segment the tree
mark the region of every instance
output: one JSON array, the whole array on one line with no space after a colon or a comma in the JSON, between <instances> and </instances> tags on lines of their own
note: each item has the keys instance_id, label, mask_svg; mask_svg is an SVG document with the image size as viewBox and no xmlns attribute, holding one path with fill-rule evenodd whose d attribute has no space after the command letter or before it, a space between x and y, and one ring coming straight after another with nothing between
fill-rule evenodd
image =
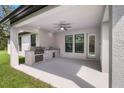
<instances>
[{"instance_id":1,"label":"tree","mask_svg":"<svg viewBox=\"0 0 124 93\"><path fill-rule=\"evenodd\" d=\"M6 48L7 44L7 38L6 34L2 29L4 28L0 27L0 50L2 50Z\"/></svg>"},{"instance_id":2,"label":"tree","mask_svg":"<svg viewBox=\"0 0 124 93\"><path fill-rule=\"evenodd\" d=\"M0 50L2 50L6 48L7 46L7 36L9 35L9 31L8 30L9 24L7 23L2 23L4 24L0 24ZM1 20L8 15L19 6L11 5L0 5L0 20Z\"/></svg>"}]
</instances>

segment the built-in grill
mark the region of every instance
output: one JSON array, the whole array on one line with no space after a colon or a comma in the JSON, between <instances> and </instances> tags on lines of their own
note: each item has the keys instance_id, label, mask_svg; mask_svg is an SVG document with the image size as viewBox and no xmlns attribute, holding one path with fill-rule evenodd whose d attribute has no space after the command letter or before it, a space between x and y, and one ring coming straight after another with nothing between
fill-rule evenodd
<instances>
[{"instance_id":1,"label":"built-in grill","mask_svg":"<svg viewBox=\"0 0 124 93\"><path fill-rule=\"evenodd\" d=\"M44 52L44 48L42 47L35 47L34 49L34 53L37 54L43 54Z\"/></svg>"},{"instance_id":2,"label":"built-in grill","mask_svg":"<svg viewBox=\"0 0 124 93\"><path fill-rule=\"evenodd\" d=\"M34 47L33 49L35 58L35 62L38 62L43 61L43 57L44 49L43 47Z\"/></svg>"}]
</instances>

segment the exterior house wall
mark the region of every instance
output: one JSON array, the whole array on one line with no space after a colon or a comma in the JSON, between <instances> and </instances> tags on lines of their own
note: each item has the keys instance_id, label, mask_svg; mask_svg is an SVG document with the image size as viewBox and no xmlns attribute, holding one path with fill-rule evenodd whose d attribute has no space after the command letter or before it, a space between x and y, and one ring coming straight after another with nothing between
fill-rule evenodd
<instances>
[{"instance_id":1,"label":"exterior house wall","mask_svg":"<svg viewBox=\"0 0 124 93\"><path fill-rule=\"evenodd\" d=\"M35 32L36 36L36 46L40 46L40 37L39 30L36 34Z\"/></svg>"},{"instance_id":2,"label":"exterior house wall","mask_svg":"<svg viewBox=\"0 0 124 93\"><path fill-rule=\"evenodd\" d=\"M45 47L54 47L55 45L55 43L54 34L47 31L40 30L39 32L40 42L40 46Z\"/></svg>"},{"instance_id":3,"label":"exterior house wall","mask_svg":"<svg viewBox=\"0 0 124 93\"><path fill-rule=\"evenodd\" d=\"M96 53L96 57L99 61L99 57L100 53L99 55L100 48L100 44L99 46L100 42L100 36L99 38L100 33L100 29L98 28L92 28L88 29L85 29L73 31L69 31L59 32L55 34L56 46L58 48L60 48L60 56L64 57L75 58L83 59L87 59L87 41L86 40L88 32L90 34L95 34L96 36L96 48L95 46ZM84 49L84 53L75 53L73 49L73 52L69 53L70 52L65 52L65 35L73 35L74 36L76 34L82 34L83 32L85 36ZM72 48L75 49L75 47Z\"/></svg>"},{"instance_id":4,"label":"exterior house wall","mask_svg":"<svg viewBox=\"0 0 124 93\"><path fill-rule=\"evenodd\" d=\"M109 73L111 73L110 76L112 73L112 79L111 77L112 82L111 80L112 86L110 87L119 87L117 88L122 87L120 88L124 87L124 6L120 6L122 5L118 6L112 6L112 34L111 32L112 36L112 65L111 63L112 67L112 72Z\"/></svg>"}]
</instances>

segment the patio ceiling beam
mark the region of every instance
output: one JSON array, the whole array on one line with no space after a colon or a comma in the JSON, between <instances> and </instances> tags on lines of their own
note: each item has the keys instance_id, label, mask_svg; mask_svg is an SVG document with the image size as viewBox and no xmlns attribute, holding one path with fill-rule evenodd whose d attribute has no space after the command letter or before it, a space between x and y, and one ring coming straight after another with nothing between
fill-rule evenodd
<instances>
[{"instance_id":1,"label":"patio ceiling beam","mask_svg":"<svg viewBox=\"0 0 124 93\"><path fill-rule=\"evenodd\" d=\"M19 7L7 16L3 19L0 21L0 25L1 23L5 23L9 21L10 21L11 24L13 24L13 23L18 21L23 18L39 10L47 6L48 5L22 5Z\"/></svg>"},{"instance_id":2,"label":"patio ceiling beam","mask_svg":"<svg viewBox=\"0 0 124 93\"><path fill-rule=\"evenodd\" d=\"M9 19L10 18L14 15L19 11L25 7L26 6L22 5L16 9L4 18L0 21L0 23L7 22Z\"/></svg>"}]
</instances>

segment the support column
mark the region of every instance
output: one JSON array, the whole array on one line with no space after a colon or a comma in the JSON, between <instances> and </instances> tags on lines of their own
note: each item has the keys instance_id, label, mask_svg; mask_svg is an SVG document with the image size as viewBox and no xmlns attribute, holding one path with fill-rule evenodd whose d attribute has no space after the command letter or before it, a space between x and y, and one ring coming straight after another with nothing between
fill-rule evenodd
<instances>
[{"instance_id":1,"label":"support column","mask_svg":"<svg viewBox=\"0 0 124 93\"><path fill-rule=\"evenodd\" d=\"M10 63L12 67L18 66L19 64L18 50L18 33L17 29L13 28L11 28L10 31Z\"/></svg>"},{"instance_id":2,"label":"support column","mask_svg":"<svg viewBox=\"0 0 124 93\"><path fill-rule=\"evenodd\" d=\"M102 24L102 26L101 29L102 27L101 32L101 64L102 72L108 73L109 71L109 21L104 22Z\"/></svg>"},{"instance_id":3,"label":"support column","mask_svg":"<svg viewBox=\"0 0 124 93\"><path fill-rule=\"evenodd\" d=\"M110 13L109 6L106 6L105 9L104 14L101 25L101 59L100 57L101 61L101 71L108 74L109 72L109 44L111 41L109 43L109 39L110 27L110 20L109 15L110 17L109 11Z\"/></svg>"}]
</instances>

